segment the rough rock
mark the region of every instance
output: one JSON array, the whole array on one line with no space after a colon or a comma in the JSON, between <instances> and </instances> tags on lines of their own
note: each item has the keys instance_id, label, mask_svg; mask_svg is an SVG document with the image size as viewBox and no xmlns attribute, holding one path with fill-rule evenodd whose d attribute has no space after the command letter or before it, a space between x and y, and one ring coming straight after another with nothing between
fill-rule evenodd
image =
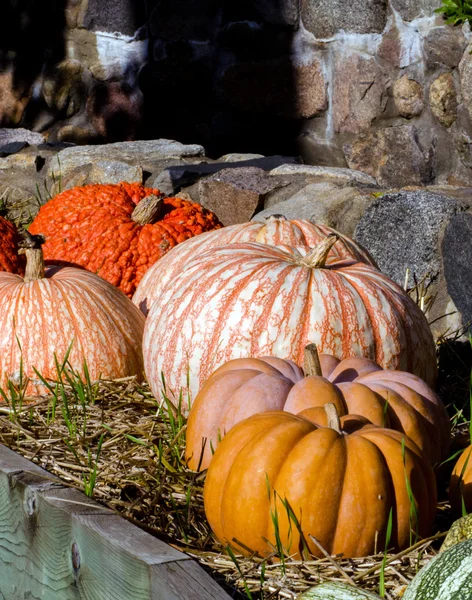
<instances>
[{"instance_id":1,"label":"rough rock","mask_svg":"<svg viewBox=\"0 0 472 600\"><path fill-rule=\"evenodd\" d=\"M249 155L228 155L228 159L233 156L240 159L233 162L223 162L224 156L215 162L210 163L186 164L178 164L170 165L163 170L155 177L148 181L152 181L152 186L160 189L167 194L172 194L178 192L184 187L191 186L202 178L229 168L256 167L265 171L270 171L279 165L285 164L291 162L295 163L297 159L289 157L273 156L266 157L255 154L255 158L242 158Z\"/></svg>"},{"instance_id":2,"label":"rough rock","mask_svg":"<svg viewBox=\"0 0 472 600\"><path fill-rule=\"evenodd\" d=\"M331 226L348 235L352 236L355 228L366 209L375 198L372 194L354 187L340 188L333 183L321 182L307 185L292 197L282 202L273 205L256 214L253 220L261 220L273 214L280 214L289 219L306 219L316 223L321 223Z\"/></svg>"},{"instance_id":3,"label":"rough rock","mask_svg":"<svg viewBox=\"0 0 472 600\"><path fill-rule=\"evenodd\" d=\"M170 140L160 139L158 140L148 140L124 142L93 146L76 146L67 148L59 152L51 162L49 171L53 170L64 175L75 168L85 164L102 160L109 161L117 160L132 165L139 165L145 170L152 172L155 164L166 159L189 157L204 157L205 151L202 146L195 144L186 145Z\"/></svg>"},{"instance_id":4,"label":"rough rock","mask_svg":"<svg viewBox=\"0 0 472 600\"><path fill-rule=\"evenodd\" d=\"M408 185L422 185L430 182L431 174L429 162L419 143L416 129L412 126L389 127L366 134L360 136L353 142L344 146L345 155L350 168L364 172L375 178L379 185L387 187L400 187Z\"/></svg>"},{"instance_id":5,"label":"rough rock","mask_svg":"<svg viewBox=\"0 0 472 600\"><path fill-rule=\"evenodd\" d=\"M316 55L311 55L309 63L297 65L289 58L242 63L229 67L225 72L222 79L222 87L225 100L233 107L239 110L257 112L264 112L294 118L306 118L313 117L327 108L327 100L326 85L321 64Z\"/></svg>"},{"instance_id":6,"label":"rough rock","mask_svg":"<svg viewBox=\"0 0 472 600\"><path fill-rule=\"evenodd\" d=\"M325 181L341 185L349 186L357 184L362 185L376 185L375 179L368 175L362 172L350 169L326 167L313 165L297 164L283 164L280 166L276 167L270 171L270 175L305 175L311 178Z\"/></svg>"},{"instance_id":7,"label":"rough rock","mask_svg":"<svg viewBox=\"0 0 472 600\"><path fill-rule=\"evenodd\" d=\"M4 69L0 74L0 124L5 125L14 126L21 122L24 112L29 99L30 91L19 89L15 86L12 70Z\"/></svg>"},{"instance_id":8,"label":"rough rock","mask_svg":"<svg viewBox=\"0 0 472 600\"><path fill-rule=\"evenodd\" d=\"M199 196L198 200L201 204L215 213L224 225L230 225L249 221L257 211L263 208L264 198L269 192L286 183L283 179L268 175L261 169L254 167L241 167L230 169L225 169L199 182L198 186Z\"/></svg>"},{"instance_id":9,"label":"rough rock","mask_svg":"<svg viewBox=\"0 0 472 600\"><path fill-rule=\"evenodd\" d=\"M387 0L352 0L348 3L344 0L302 0L301 9L302 20L305 28L318 38L329 38L341 30L350 33L357 33L362 34L383 32L387 18Z\"/></svg>"},{"instance_id":10,"label":"rough rock","mask_svg":"<svg viewBox=\"0 0 472 600\"><path fill-rule=\"evenodd\" d=\"M80 62L76 60L69 59L61 62L50 72L45 76L42 87L43 96L49 108L62 114L66 117L70 117L80 110L85 96L85 86L82 78L83 68Z\"/></svg>"},{"instance_id":11,"label":"rough rock","mask_svg":"<svg viewBox=\"0 0 472 600\"><path fill-rule=\"evenodd\" d=\"M0 147L11 142L25 142L31 145L40 144L45 143L45 137L40 133L34 132L27 129L21 128L0 128Z\"/></svg>"},{"instance_id":12,"label":"rough rock","mask_svg":"<svg viewBox=\"0 0 472 600\"><path fill-rule=\"evenodd\" d=\"M472 214L466 213L460 213L452 217L446 228L442 244L442 253L447 290L455 306L459 312L461 324L469 329L472 324L472 249L471 245L472 233Z\"/></svg>"},{"instance_id":13,"label":"rough rock","mask_svg":"<svg viewBox=\"0 0 472 600\"><path fill-rule=\"evenodd\" d=\"M393 84L393 94L395 105L400 115L406 118L410 118L420 115L424 107L423 88L419 83L413 79L411 79L405 74Z\"/></svg>"},{"instance_id":14,"label":"rough rock","mask_svg":"<svg viewBox=\"0 0 472 600\"><path fill-rule=\"evenodd\" d=\"M95 31L115 33L115 32L133 36L136 30L145 23L145 12L144 5L139 2L135 2L131 3L127 0L115 0L110 3L104 2L101 0L87 0L85 13L81 25L88 30Z\"/></svg>"},{"instance_id":15,"label":"rough rock","mask_svg":"<svg viewBox=\"0 0 472 600\"><path fill-rule=\"evenodd\" d=\"M433 332L437 337L445 332L444 316L450 308L450 299L447 293L441 255L441 245L446 225L455 215L468 208L468 204L453 198L424 191L401 191L397 193L388 193L378 198L367 208L354 233L355 239L367 248L377 263L380 269L400 285L404 285L408 268L408 287L414 287L416 283L420 284L417 290L419 296L424 296L424 303L429 321L434 321ZM452 323L448 320L447 327Z\"/></svg>"},{"instance_id":16,"label":"rough rock","mask_svg":"<svg viewBox=\"0 0 472 600\"><path fill-rule=\"evenodd\" d=\"M435 10L441 4L436 0L390 0L393 8L398 11L403 20L410 21L419 17L426 16L428 17L433 15Z\"/></svg>"},{"instance_id":17,"label":"rough rock","mask_svg":"<svg viewBox=\"0 0 472 600\"><path fill-rule=\"evenodd\" d=\"M373 120L379 117L384 110L387 102L386 88L389 78L388 74L377 62L374 58L367 58L358 53L346 53L336 57L334 64L333 99L333 107L332 107L334 131L338 133L359 133L369 128Z\"/></svg>"},{"instance_id":18,"label":"rough rock","mask_svg":"<svg viewBox=\"0 0 472 600\"><path fill-rule=\"evenodd\" d=\"M455 68L459 65L465 49L467 45L467 41L461 28L446 26L435 28L428 33L424 39L424 49L426 66L432 69L440 65L445 65L451 68Z\"/></svg>"},{"instance_id":19,"label":"rough rock","mask_svg":"<svg viewBox=\"0 0 472 600\"><path fill-rule=\"evenodd\" d=\"M122 82L109 82L97 86L90 95L86 104L87 115L89 120L99 135L110 141L134 140L142 120L142 94L133 90L130 86Z\"/></svg>"},{"instance_id":20,"label":"rough rock","mask_svg":"<svg viewBox=\"0 0 472 600\"><path fill-rule=\"evenodd\" d=\"M463 101L471 117L472 117L472 44L469 44L459 65L460 83Z\"/></svg>"},{"instance_id":21,"label":"rough rock","mask_svg":"<svg viewBox=\"0 0 472 600\"><path fill-rule=\"evenodd\" d=\"M443 73L433 81L430 87L429 97L430 107L433 114L444 127L450 127L457 118L457 105L458 107L457 93L455 87L454 79L451 73Z\"/></svg>"}]
</instances>

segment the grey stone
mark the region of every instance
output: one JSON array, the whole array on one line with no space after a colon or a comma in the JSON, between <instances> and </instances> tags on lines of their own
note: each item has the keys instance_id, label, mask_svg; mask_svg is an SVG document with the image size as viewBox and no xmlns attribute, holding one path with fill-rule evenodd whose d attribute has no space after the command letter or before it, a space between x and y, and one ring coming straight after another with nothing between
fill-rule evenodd
<instances>
[{"instance_id":1,"label":"grey stone","mask_svg":"<svg viewBox=\"0 0 472 600\"><path fill-rule=\"evenodd\" d=\"M21 128L0 128L0 146L4 145L11 142L25 142L31 145L41 144L45 142L45 136L39 133L31 131L27 129Z\"/></svg>"},{"instance_id":2,"label":"grey stone","mask_svg":"<svg viewBox=\"0 0 472 600\"><path fill-rule=\"evenodd\" d=\"M329 38L341 30L350 33L358 33L362 34L383 32L387 18L387 0L352 0L348 3L344 0L302 0L301 14L304 27L318 38Z\"/></svg>"},{"instance_id":3,"label":"grey stone","mask_svg":"<svg viewBox=\"0 0 472 600\"><path fill-rule=\"evenodd\" d=\"M431 169L428 158L423 151L419 143L416 128L409 126L388 127L366 134L361 135L351 143L344 146L346 158L350 168L364 172L374 177L379 185L387 187L400 187L408 185L423 185L429 183L432 178Z\"/></svg>"},{"instance_id":4,"label":"grey stone","mask_svg":"<svg viewBox=\"0 0 472 600\"><path fill-rule=\"evenodd\" d=\"M382 68L374 58L356 53L340 53L334 60L333 94L332 109L334 131L338 133L359 133L369 129L373 120L380 117L385 108L387 101L386 87L389 80L389 76L386 70Z\"/></svg>"},{"instance_id":5,"label":"grey stone","mask_svg":"<svg viewBox=\"0 0 472 600\"><path fill-rule=\"evenodd\" d=\"M362 172L349 169L299 164L284 164L269 171L271 175L304 175L321 180L347 186L358 184L367 186L376 185L376 180L372 177Z\"/></svg>"},{"instance_id":6,"label":"grey stone","mask_svg":"<svg viewBox=\"0 0 472 600\"><path fill-rule=\"evenodd\" d=\"M400 115L406 118L411 118L420 115L424 107L423 94L423 88L418 82L405 75L396 81L393 87L393 94L396 107Z\"/></svg>"},{"instance_id":7,"label":"grey stone","mask_svg":"<svg viewBox=\"0 0 472 600\"><path fill-rule=\"evenodd\" d=\"M213 211L225 226L249 221L255 213L262 209L265 196L271 191L287 183L283 178L271 177L261 169L254 167L241 167L230 169L225 169L200 181L198 185L198 201L205 207Z\"/></svg>"},{"instance_id":8,"label":"grey stone","mask_svg":"<svg viewBox=\"0 0 472 600\"><path fill-rule=\"evenodd\" d=\"M450 299L447 293L441 257L441 243L447 223L458 213L468 208L469 205L451 197L419 190L386 194L376 199L365 212L355 231L354 238L367 248L377 263L380 269L399 284L403 286L406 279L409 289L419 284L413 296L417 301L423 296L427 316L432 325L433 334L437 337L445 333L446 324L444 317L450 309ZM452 324L448 321L447 328Z\"/></svg>"},{"instance_id":9,"label":"grey stone","mask_svg":"<svg viewBox=\"0 0 472 600\"><path fill-rule=\"evenodd\" d=\"M270 206L256 215L253 220L264 220L264 218L274 214L280 214L289 219L307 219L314 223L321 223L335 228L343 233L352 236L356 226L367 208L374 199L373 195L353 187L340 188L332 183L314 183L307 185L289 199Z\"/></svg>"},{"instance_id":10,"label":"grey stone","mask_svg":"<svg viewBox=\"0 0 472 600\"><path fill-rule=\"evenodd\" d=\"M230 163L235 162L242 162L254 159L264 158L264 155L259 154L243 153L230 153L222 156L218 158L216 162L226 162Z\"/></svg>"},{"instance_id":11,"label":"grey stone","mask_svg":"<svg viewBox=\"0 0 472 600\"><path fill-rule=\"evenodd\" d=\"M471 117L472 117L472 53L471 55L472 48L472 44L469 44L459 65L460 80L460 84L463 101Z\"/></svg>"},{"instance_id":12,"label":"grey stone","mask_svg":"<svg viewBox=\"0 0 472 600\"><path fill-rule=\"evenodd\" d=\"M440 5L437 0L390 0L393 8L398 11L403 20L410 21L418 17L425 16L432 16L434 12Z\"/></svg>"},{"instance_id":13,"label":"grey stone","mask_svg":"<svg viewBox=\"0 0 472 600\"><path fill-rule=\"evenodd\" d=\"M18 152L29 145L26 141L17 141L15 142L11 142L4 144L0 146L0 157L4 157Z\"/></svg>"},{"instance_id":14,"label":"grey stone","mask_svg":"<svg viewBox=\"0 0 472 600\"><path fill-rule=\"evenodd\" d=\"M472 320L472 214L459 213L450 220L446 228L442 244L442 253L447 290L455 306L461 314L461 321L463 326L470 328Z\"/></svg>"},{"instance_id":15,"label":"grey stone","mask_svg":"<svg viewBox=\"0 0 472 600\"><path fill-rule=\"evenodd\" d=\"M424 39L424 49L426 66L433 69L439 65L445 65L451 68L457 67L463 55L465 49L467 45L467 41L461 29L456 27L446 26L435 28L428 33Z\"/></svg>"},{"instance_id":16,"label":"grey stone","mask_svg":"<svg viewBox=\"0 0 472 600\"><path fill-rule=\"evenodd\" d=\"M121 33L132 36L145 22L145 17L144 4L140 2L130 2L126 0L88 0L86 10L81 25L90 31L113 32Z\"/></svg>"},{"instance_id":17,"label":"grey stone","mask_svg":"<svg viewBox=\"0 0 472 600\"><path fill-rule=\"evenodd\" d=\"M116 184L123 181L128 182L137 182L142 183L143 177L143 169L139 166L128 165L127 163L116 161L109 161L102 160L93 163L93 167L89 177L91 183Z\"/></svg>"},{"instance_id":18,"label":"grey stone","mask_svg":"<svg viewBox=\"0 0 472 600\"><path fill-rule=\"evenodd\" d=\"M429 100L432 113L444 127L450 127L457 118L457 105L458 107L457 93L455 88L454 79L451 73L443 73L433 81L430 87Z\"/></svg>"},{"instance_id":19,"label":"grey stone","mask_svg":"<svg viewBox=\"0 0 472 600\"><path fill-rule=\"evenodd\" d=\"M294 163L297 159L291 157L271 156L266 157L258 155L254 158L241 159L244 156L252 156L250 155L239 155L240 160L232 162L222 162L222 159L212 163L186 164L171 165L164 170L153 179L153 187L157 187L163 192L168 194L178 192L184 187L193 185L203 177L220 172L224 169L248 167L256 167L265 171L269 171L280 165L290 162Z\"/></svg>"},{"instance_id":20,"label":"grey stone","mask_svg":"<svg viewBox=\"0 0 472 600\"><path fill-rule=\"evenodd\" d=\"M109 144L93 146L76 146L67 148L59 152L51 162L50 169L63 175L82 165L103 160L115 160L132 165L138 165L147 170L149 164L152 168L152 163L172 158L195 157L204 157L205 151L202 146L195 144L185 145L175 141L161 139L159 140L148 140L131 142L120 142Z\"/></svg>"}]
</instances>

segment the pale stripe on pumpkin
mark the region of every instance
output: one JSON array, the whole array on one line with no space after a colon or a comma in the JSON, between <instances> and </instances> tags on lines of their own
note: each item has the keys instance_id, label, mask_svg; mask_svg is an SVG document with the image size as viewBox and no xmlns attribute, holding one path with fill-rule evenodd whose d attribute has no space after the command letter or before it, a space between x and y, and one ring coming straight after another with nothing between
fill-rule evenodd
<instances>
[{"instance_id":1,"label":"pale stripe on pumpkin","mask_svg":"<svg viewBox=\"0 0 472 600\"><path fill-rule=\"evenodd\" d=\"M221 247L211 250L187 263L186 268L169 282L151 310L146 324L143 345L146 375L155 394L159 393L162 371L170 388L177 393L186 386L188 368L190 379L190 389L193 396L213 370L229 359L247 356L275 355L302 364L304 348L308 342L315 342L320 350L340 357L363 356L373 359L387 369L403 368L412 371L431 383L435 376L435 347L426 319L418 307L397 285L371 266L345 261L330 264L326 268L314 269L297 264L308 251L248 243Z\"/></svg>"}]
</instances>

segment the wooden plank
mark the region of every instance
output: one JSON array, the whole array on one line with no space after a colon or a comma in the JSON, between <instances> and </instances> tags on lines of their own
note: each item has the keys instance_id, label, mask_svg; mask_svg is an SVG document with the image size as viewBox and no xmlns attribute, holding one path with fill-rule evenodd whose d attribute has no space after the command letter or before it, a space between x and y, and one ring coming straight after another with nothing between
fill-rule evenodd
<instances>
[{"instance_id":1,"label":"wooden plank","mask_svg":"<svg viewBox=\"0 0 472 600\"><path fill-rule=\"evenodd\" d=\"M67 486L57 478L0 444L0 600L40 599L52 600L224 600L229 598L225 591L189 556L173 548L130 523L111 510L90 499L78 490Z\"/></svg>"}]
</instances>

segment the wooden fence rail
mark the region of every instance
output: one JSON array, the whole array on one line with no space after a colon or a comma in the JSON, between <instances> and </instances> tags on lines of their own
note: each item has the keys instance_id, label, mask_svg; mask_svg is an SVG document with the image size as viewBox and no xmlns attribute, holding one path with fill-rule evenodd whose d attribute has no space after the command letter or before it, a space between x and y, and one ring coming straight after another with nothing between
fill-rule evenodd
<instances>
[{"instance_id":1,"label":"wooden fence rail","mask_svg":"<svg viewBox=\"0 0 472 600\"><path fill-rule=\"evenodd\" d=\"M0 600L229 600L229 596L193 559L143 531L114 512L89 498L78 490L67 486L56 477L0 444Z\"/></svg>"}]
</instances>

